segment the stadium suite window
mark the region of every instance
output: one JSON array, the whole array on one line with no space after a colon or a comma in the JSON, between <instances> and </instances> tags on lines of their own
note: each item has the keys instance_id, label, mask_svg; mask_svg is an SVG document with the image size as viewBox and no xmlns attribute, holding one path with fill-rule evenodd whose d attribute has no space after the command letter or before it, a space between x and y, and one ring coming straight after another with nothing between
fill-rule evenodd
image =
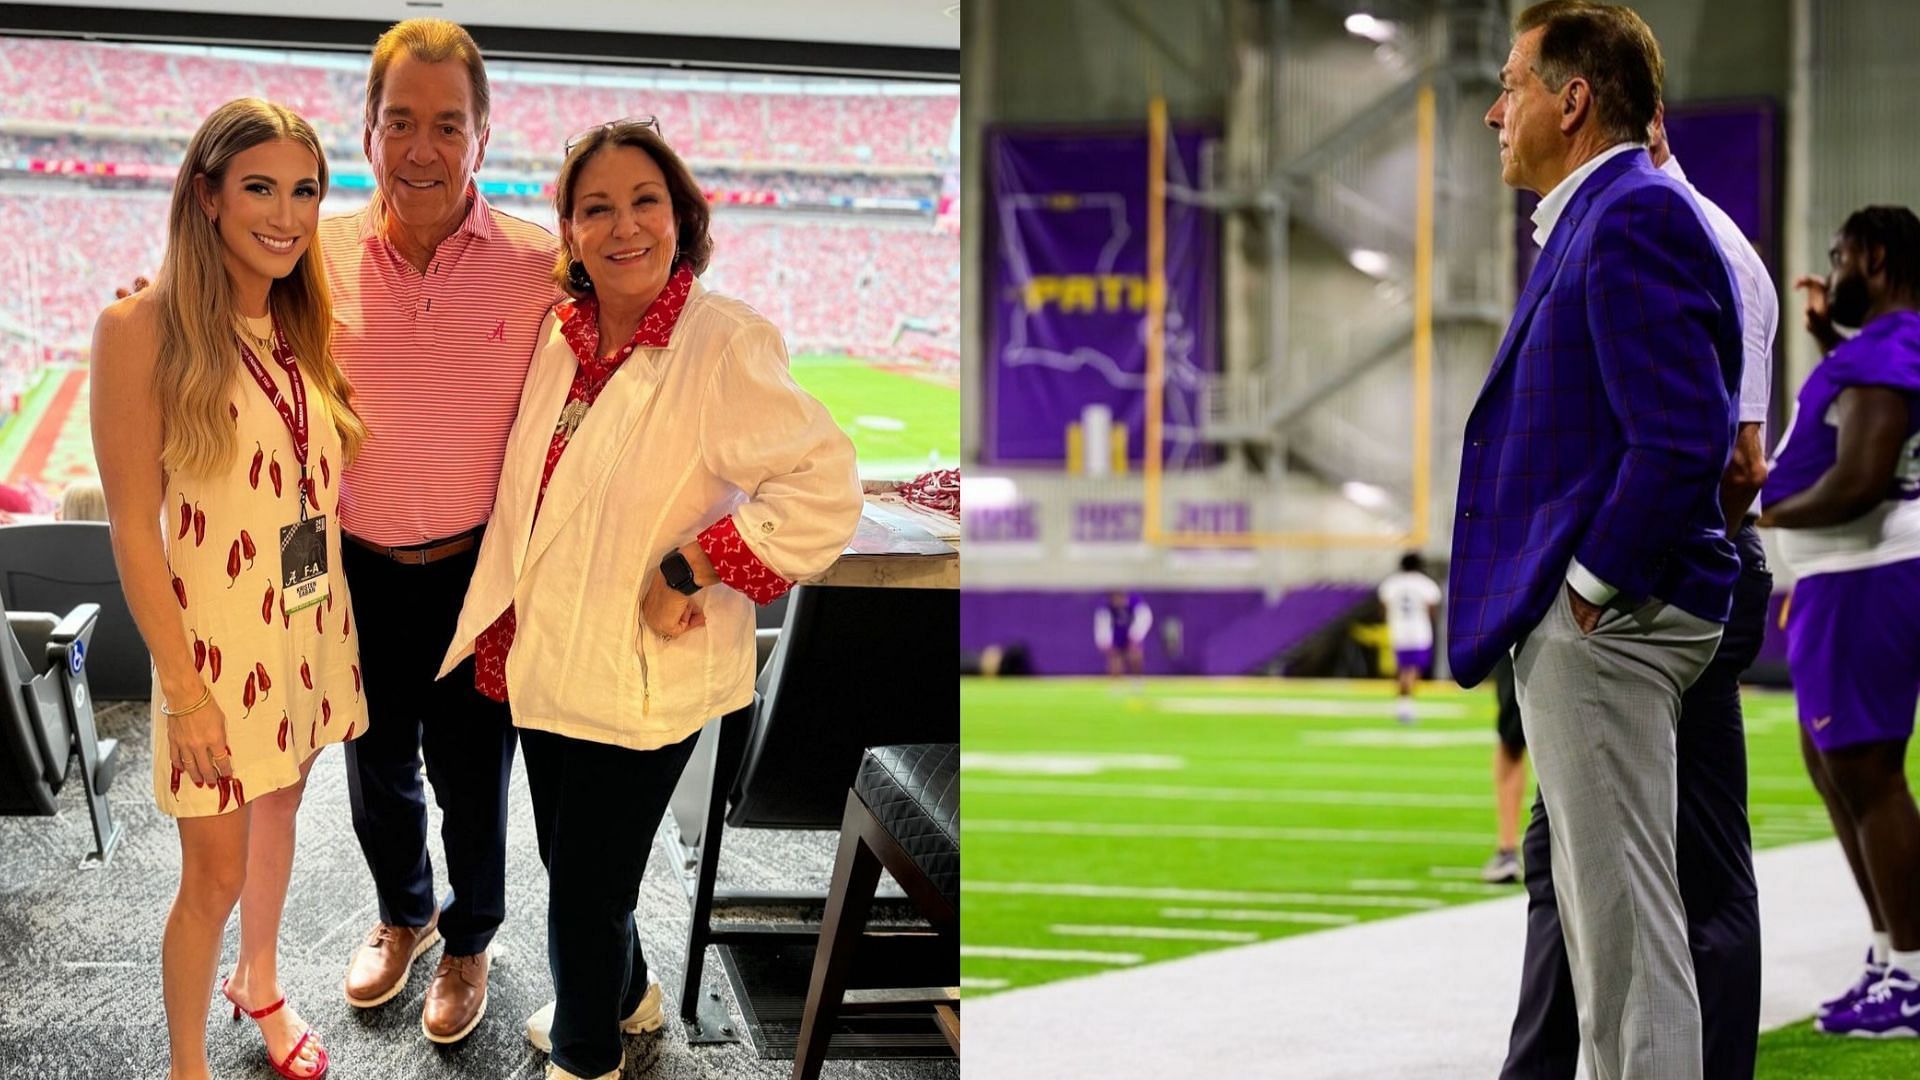
<instances>
[{"instance_id":1,"label":"stadium suite window","mask_svg":"<svg viewBox=\"0 0 1920 1080\"><path fill-rule=\"evenodd\" d=\"M724 76L655 69L491 61L492 135L479 183L492 204L553 229L550 189L567 135L595 119L651 113L710 190L716 251L705 284L752 304L786 333L795 380L823 402L855 442L864 478L897 480L959 462L959 241L956 218L958 93L955 85L760 75ZM160 265L166 201L187 137L207 110L236 96L261 95L287 103L312 121L328 150L333 183L322 213L346 213L365 205L375 185L359 146L366 54L0 37L0 98L12 103L0 130L0 226L16 245L0 262L11 287L0 291L0 318L13 332L0 336L0 405L22 414L4 422L54 422L59 445L88 446L85 408L47 415L75 395L51 392L72 372L82 380L93 320L116 288ZM56 485L92 464L52 455L42 467Z\"/></svg>"}]
</instances>

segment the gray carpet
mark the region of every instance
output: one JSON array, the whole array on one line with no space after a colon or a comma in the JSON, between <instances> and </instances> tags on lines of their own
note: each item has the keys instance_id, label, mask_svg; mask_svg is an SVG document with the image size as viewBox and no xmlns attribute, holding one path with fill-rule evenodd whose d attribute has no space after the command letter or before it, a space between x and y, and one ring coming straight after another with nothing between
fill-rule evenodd
<instances>
[{"instance_id":1,"label":"gray carpet","mask_svg":"<svg viewBox=\"0 0 1920 1080\"><path fill-rule=\"evenodd\" d=\"M127 759L110 795L124 837L106 869L80 870L79 859L93 844L86 808L71 777L57 818L0 818L0 1080L165 1077L167 1059L159 964L161 933L177 880L178 844L175 827L154 805L149 782L149 741L144 711L120 704L101 711L101 735L122 738ZM509 843L508 918L498 935L487 1016L463 1044L443 1049L426 1041L418 1022L437 946L418 962L405 992L377 1010L358 1010L346 1005L339 990L350 955L376 917L371 881L351 829L341 752L330 750L316 763L302 808L298 855L281 935L282 986L328 1045L337 1080L436 1078L537 1078L546 1060L524 1040L522 1021L553 995L545 958L545 877L537 857L523 770L516 759ZM676 1007L689 912L670 818L654 848L640 900L640 925L650 964L669 996L668 1023L661 1033L627 1039L626 1078L775 1078L789 1075L790 1062L759 1060L750 1043L689 1047ZM825 888L831 876L834 836L749 830L730 833L719 873L721 888ZM272 1078L256 1029L210 1008L209 1047L215 1075L227 1080ZM958 1063L946 1061L829 1062L826 1078L958 1080ZM736 1024L741 1019L714 952L708 950L706 985L724 989ZM231 968L237 945L237 917L227 929L221 970ZM437 808L433 812L435 872L441 873Z\"/></svg>"}]
</instances>

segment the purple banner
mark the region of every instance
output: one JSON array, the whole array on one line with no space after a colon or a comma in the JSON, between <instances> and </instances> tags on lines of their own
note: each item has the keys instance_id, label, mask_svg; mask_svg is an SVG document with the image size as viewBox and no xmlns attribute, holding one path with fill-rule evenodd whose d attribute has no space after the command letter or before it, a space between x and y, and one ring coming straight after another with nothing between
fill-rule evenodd
<instances>
[{"instance_id":1,"label":"purple banner","mask_svg":"<svg viewBox=\"0 0 1920 1080\"><path fill-rule=\"evenodd\" d=\"M1665 118L1670 148L1692 184L1732 218L1771 270L1780 273L1776 227L1779 195L1775 182L1777 153L1775 134L1778 112L1770 101L1719 103L1672 107Z\"/></svg>"},{"instance_id":2,"label":"purple banner","mask_svg":"<svg viewBox=\"0 0 1920 1080\"><path fill-rule=\"evenodd\" d=\"M982 455L988 463L1054 463L1065 459L1068 429L1088 405L1103 404L1126 430L1129 461L1141 460L1144 433L1147 148L1145 135L1037 133L989 131L989 343L987 432ZM1217 370L1217 226L1210 213L1169 197L1166 208L1166 278L1164 460L1171 466L1202 460L1194 447L1201 376ZM1181 130L1170 141L1166 179L1169 186L1199 190L1202 152L1211 135Z\"/></svg>"}]
</instances>

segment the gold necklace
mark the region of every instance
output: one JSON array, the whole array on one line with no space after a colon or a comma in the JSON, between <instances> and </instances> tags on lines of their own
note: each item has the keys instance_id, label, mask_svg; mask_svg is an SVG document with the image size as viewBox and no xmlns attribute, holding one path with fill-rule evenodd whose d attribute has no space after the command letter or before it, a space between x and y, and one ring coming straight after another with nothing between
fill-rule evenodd
<instances>
[{"instance_id":1,"label":"gold necklace","mask_svg":"<svg viewBox=\"0 0 1920 1080\"><path fill-rule=\"evenodd\" d=\"M253 324L254 320L248 317L238 316L239 327L244 337L253 344L268 351L272 350L274 342L272 318L270 314L262 321L266 322L268 328L264 337L255 332Z\"/></svg>"}]
</instances>

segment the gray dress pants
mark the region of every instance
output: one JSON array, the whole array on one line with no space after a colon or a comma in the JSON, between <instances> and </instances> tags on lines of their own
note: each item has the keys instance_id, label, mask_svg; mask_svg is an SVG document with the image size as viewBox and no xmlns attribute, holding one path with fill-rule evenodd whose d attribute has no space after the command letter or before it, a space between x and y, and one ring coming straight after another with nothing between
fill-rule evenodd
<instances>
[{"instance_id":1,"label":"gray dress pants","mask_svg":"<svg viewBox=\"0 0 1920 1080\"><path fill-rule=\"evenodd\" d=\"M1550 611L1515 649L1516 684L1525 731L1552 828L1551 863L1578 1010L1582 1044L1595 1080L1702 1080L1700 1016L1675 858L1677 802L1676 733L1683 695L1711 661L1723 628L1658 600L1608 606L1591 634L1579 630L1563 584Z\"/></svg>"}]
</instances>

